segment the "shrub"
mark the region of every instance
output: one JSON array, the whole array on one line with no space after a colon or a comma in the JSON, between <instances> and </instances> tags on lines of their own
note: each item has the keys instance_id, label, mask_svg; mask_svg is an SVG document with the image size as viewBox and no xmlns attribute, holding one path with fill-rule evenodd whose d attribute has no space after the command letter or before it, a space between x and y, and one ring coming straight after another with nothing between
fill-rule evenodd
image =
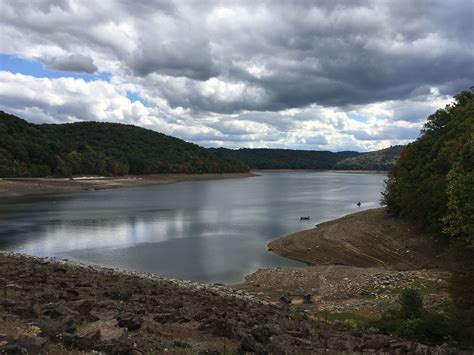
<instances>
[{"instance_id":1,"label":"shrub","mask_svg":"<svg viewBox=\"0 0 474 355\"><path fill-rule=\"evenodd\" d=\"M447 318L440 314L426 311L423 307L422 298L417 290L408 288L403 290L399 300L401 307L397 310L390 310L386 312L377 320L369 322L369 327L375 327L386 333L395 334L401 337L419 341L438 342L445 341L446 337L453 335L453 330Z\"/></svg>"},{"instance_id":2,"label":"shrub","mask_svg":"<svg viewBox=\"0 0 474 355\"><path fill-rule=\"evenodd\" d=\"M421 317L423 310L423 304L421 296L416 289L407 288L402 291L399 301L401 305L401 313L403 317L408 319L411 318Z\"/></svg>"}]
</instances>

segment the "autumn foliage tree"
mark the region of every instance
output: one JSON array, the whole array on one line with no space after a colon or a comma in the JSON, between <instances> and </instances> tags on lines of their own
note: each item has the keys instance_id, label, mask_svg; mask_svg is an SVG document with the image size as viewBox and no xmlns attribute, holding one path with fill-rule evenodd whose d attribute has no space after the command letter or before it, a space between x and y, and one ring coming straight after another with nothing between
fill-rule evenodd
<instances>
[{"instance_id":1,"label":"autumn foliage tree","mask_svg":"<svg viewBox=\"0 0 474 355\"><path fill-rule=\"evenodd\" d=\"M464 240L474 247L474 90L464 91L455 96L455 102L429 116L420 137L403 151L387 182L383 200L391 213L413 220L420 226L428 230L443 233L449 236Z\"/></svg>"}]
</instances>

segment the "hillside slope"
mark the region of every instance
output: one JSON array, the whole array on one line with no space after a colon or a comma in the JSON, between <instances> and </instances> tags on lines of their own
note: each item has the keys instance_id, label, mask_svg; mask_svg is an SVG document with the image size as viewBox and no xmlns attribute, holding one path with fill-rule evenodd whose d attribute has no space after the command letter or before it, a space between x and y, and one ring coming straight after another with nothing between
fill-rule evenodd
<instances>
[{"instance_id":1,"label":"hillside slope","mask_svg":"<svg viewBox=\"0 0 474 355\"><path fill-rule=\"evenodd\" d=\"M133 174L176 173L212 173L245 172L249 169L245 164L232 158L170 136L135 126L112 123L83 122L55 125L36 125L4 112L0 112L0 177L14 177L67 176L78 174L118 175Z\"/></svg>"},{"instance_id":2,"label":"hillside slope","mask_svg":"<svg viewBox=\"0 0 474 355\"><path fill-rule=\"evenodd\" d=\"M408 145L401 155L387 183L387 187L384 197L389 210L394 214L408 218L424 228L440 233L466 240L474 246L474 89L460 93L455 98L455 103L437 111L429 117L422 134L416 141Z\"/></svg>"},{"instance_id":3,"label":"hillside slope","mask_svg":"<svg viewBox=\"0 0 474 355\"><path fill-rule=\"evenodd\" d=\"M358 156L345 159L340 161L335 164L334 168L338 170L376 170L387 171L391 169L395 164L404 146L399 145L395 146L392 146L388 148L376 151L366 153Z\"/></svg>"},{"instance_id":4,"label":"hillside slope","mask_svg":"<svg viewBox=\"0 0 474 355\"><path fill-rule=\"evenodd\" d=\"M235 150L219 148L215 150L235 159L241 160L247 164L251 169L332 169L337 162L344 159L361 155L362 153L351 151L336 152L324 151L311 151L301 150L279 149L267 149L263 148L251 149L246 148Z\"/></svg>"}]
</instances>

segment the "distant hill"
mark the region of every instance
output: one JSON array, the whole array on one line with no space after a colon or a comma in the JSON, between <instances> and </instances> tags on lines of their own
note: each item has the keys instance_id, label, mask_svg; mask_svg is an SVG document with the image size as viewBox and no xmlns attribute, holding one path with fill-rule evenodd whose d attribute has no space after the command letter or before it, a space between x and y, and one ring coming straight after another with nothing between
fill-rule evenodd
<instances>
[{"instance_id":1,"label":"distant hill","mask_svg":"<svg viewBox=\"0 0 474 355\"><path fill-rule=\"evenodd\" d=\"M173 173L210 173L245 172L250 169L242 162L216 151L212 151L182 140L153 131L130 125L112 123L84 122L65 124L31 124L15 116L0 111L0 177L18 177L69 176L79 174L115 175L134 174Z\"/></svg>"},{"instance_id":2,"label":"distant hill","mask_svg":"<svg viewBox=\"0 0 474 355\"><path fill-rule=\"evenodd\" d=\"M336 152L281 149L237 149L215 148L207 149L180 139L135 126L114 123L82 122L63 124L31 124L20 118L0 111L0 177L21 177L68 176L86 174L113 176L130 174L179 173L212 173L245 172L250 169L336 169L359 170L390 170L400 154L401 145L374 152L362 153L351 151Z\"/></svg>"},{"instance_id":3,"label":"distant hill","mask_svg":"<svg viewBox=\"0 0 474 355\"><path fill-rule=\"evenodd\" d=\"M372 170L389 171L395 164L404 146L399 145L395 146L392 146L388 148L359 155L359 156L347 158L340 161L335 164L334 168L338 170Z\"/></svg>"},{"instance_id":4,"label":"distant hill","mask_svg":"<svg viewBox=\"0 0 474 355\"><path fill-rule=\"evenodd\" d=\"M394 146L389 148L367 153L363 153L352 151L333 152L327 151L313 151L281 149L242 149L234 150L222 148L214 149L217 151L230 157L243 161L252 169L326 169L349 170L374 170L387 171L391 169L394 165L399 156L403 146Z\"/></svg>"},{"instance_id":5,"label":"distant hill","mask_svg":"<svg viewBox=\"0 0 474 355\"><path fill-rule=\"evenodd\" d=\"M213 149L220 153L236 159L241 160L247 164L252 169L332 169L338 161L348 158L360 156L362 153L351 151L336 152L324 151L291 150L287 149L249 149L245 148L236 150L222 148Z\"/></svg>"}]
</instances>

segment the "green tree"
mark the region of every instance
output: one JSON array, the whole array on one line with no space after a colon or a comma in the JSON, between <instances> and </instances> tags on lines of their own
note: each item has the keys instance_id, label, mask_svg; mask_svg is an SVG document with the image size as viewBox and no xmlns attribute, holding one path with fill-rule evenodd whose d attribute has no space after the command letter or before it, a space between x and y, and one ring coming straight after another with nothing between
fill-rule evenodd
<instances>
[{"instance_id":1,"label":"green tree","mask_svg":"<svg viewBox=\"0 0 474 355\"><path fill-rule=\"evenodd\" d=\"M410 144L402 152L386 183L386 188L382 200L387 206L389 212L412 220L423 228L436 232L443 232L449 236L467 240L474 246L473 218L474 198L473 180L474 168L473 160L474 152L474 90L462 92L455 97L455 102L429 116L421 135L416 141Z\"/></svg>"},{"instance_id":2,"label":"green tree","mask_svg":"<svg viewBox=\"0 0 474 355\"><path fill-rule=\"evenodd\" d=\"M417 289L407 288L402 291L399 300L401 307L401 314L406 318L415 318L420 317L423 311L423 304L421 296Z\"/></svg>"}]
</instances>

